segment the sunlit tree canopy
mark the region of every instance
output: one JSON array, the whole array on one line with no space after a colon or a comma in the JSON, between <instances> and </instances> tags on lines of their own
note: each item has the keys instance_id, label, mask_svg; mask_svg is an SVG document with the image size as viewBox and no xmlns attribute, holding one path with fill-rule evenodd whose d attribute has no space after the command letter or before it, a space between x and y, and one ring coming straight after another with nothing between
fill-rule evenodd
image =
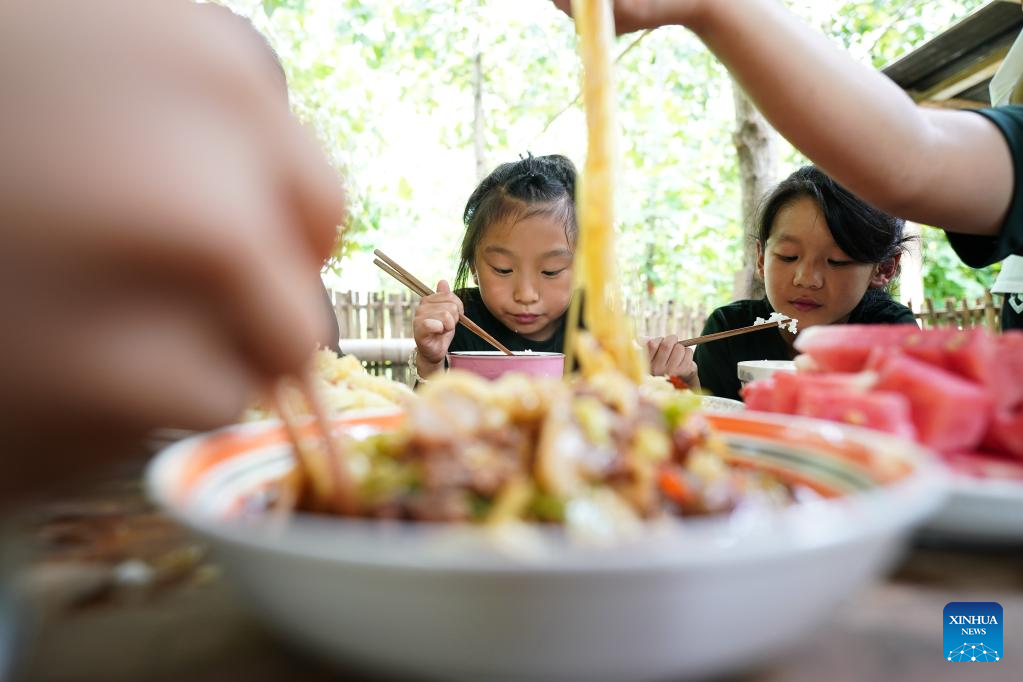
<instances>
[{"instance_id":1,"label":"sunlit tree canopy","mask_svg":"<svg viewBox=\"0 0 1023 682\"><path fill-rule=\"evenodd\" d=\"M476 135L482 134L485 169L525 154L564 153L581 165L585 152L584 121L577 97L580 73L572 25L545 0L227 0L223 3L252 20L277 51L289 77L293 109L314 127L345 178L351 201L351 223L327 278L337 287L363 290L394 289L398 286L376 271L367 252L380 247L430 281L453 275L462 233L461 212L478 179ZM634 292L714 306L729 300L734 273L741 265L743 230L739 205L739 176L732 138L734 119L731 83L722 67L694 36L682 28L663 28L644 36L630 35L619 38L618 84L623 169L619 200L620 258ZM881 0L848 3L837 0L792 0L791 8L847 49L855 59L880 68L967 15L985 1ZM960 264L937 231L924 231L925 282L929 296L978 295L991 280L991 271L971 271ZM785 174L804 160L785 147L779 169ZM482 120L474 120L474 92L482 94Z\"/></svg>"}]
</instances>

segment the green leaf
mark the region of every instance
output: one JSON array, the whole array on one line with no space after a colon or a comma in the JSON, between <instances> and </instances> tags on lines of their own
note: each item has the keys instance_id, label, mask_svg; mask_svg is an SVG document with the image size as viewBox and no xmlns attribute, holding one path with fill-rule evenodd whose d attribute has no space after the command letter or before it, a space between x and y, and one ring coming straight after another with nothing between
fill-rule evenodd
<instances>
[{"instance_id":1,"label":"green leaf","mask_svg":"<svg viewBox=\"0 0 1023 682\"><path fill-rule=\"evenodd\" d=\"M406 178L404 176L399 178L397 194L400 200L407 201L411 200L413 196L413 188Z\"/></svg>"}]
</instances>

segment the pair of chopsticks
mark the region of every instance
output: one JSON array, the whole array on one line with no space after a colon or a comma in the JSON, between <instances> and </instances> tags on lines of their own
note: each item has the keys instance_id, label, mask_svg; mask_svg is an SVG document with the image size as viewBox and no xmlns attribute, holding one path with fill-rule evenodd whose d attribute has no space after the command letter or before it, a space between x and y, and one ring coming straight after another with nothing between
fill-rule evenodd
<instances>
[{"instance_id":1,"label":"pair of chopsticks","mask_svg":"<svg viewBox=\"0 0 1023 682\"><path fill-rule=\"evenodd\" d=\"M403 284L413 292L422 297L428 296L434 293L431 289L380 250L375 248L374 253L377 257L374 261L376 265ZM503 345L495 338L463 314L460 314L458 322L495 348L506 355L513 355L513 352Z\"/></svg>"},{"instance_id":2,"label":"pair of chopsticks","mask_svg":"<svg viewBox=\"0 0 1023 682\"><path fill-rule=\"evenodd\" d=\"M322 496L318 496L314 490L314 504L324 510L351 516L356 514L359 508L356 484L341 450L332 435L327 413L316 391L310 375L307 373L298 377L285 377L278 380L273 388L273 401L293 448L296 464L304 478L312 475L316 469L312 462L313 453L306 448L310 437L318 439L323 448L328 474L326 481L328 487ZM304 416L293 413L288 395L289 390L296 390L304 400L313 418L310 424L300 423Z\"/></svg>"},{"instance_id":3,"label":"pair of chopsticks","mask_svg":"<svg viewBox=\"0 0 1023 682\"><path fill-rule=\"evenodd\" d=\"M434 293L431 289L380 250L374 249L375 256L374 263L419 296L424 297ZM713 341L780 326L789 320L778 320L769 322L687 339L677 342L684 346L694 346ZM512 355L511 351L463 314L459 318L459 322L506 355Z\"/></svg>"},{"instance_id":4,"label":"pair of chopsticks","mask_svg":"<svg viewBox=\"0 0 1023 682\"><path fill-rule=\"evenodd\" d=\"M787 324L790 320L778 320L749 326L681 340L678 343L684 346L694 346L709 342L771 328L779 326L784 323Z\"/></svg>"}]
</instances>

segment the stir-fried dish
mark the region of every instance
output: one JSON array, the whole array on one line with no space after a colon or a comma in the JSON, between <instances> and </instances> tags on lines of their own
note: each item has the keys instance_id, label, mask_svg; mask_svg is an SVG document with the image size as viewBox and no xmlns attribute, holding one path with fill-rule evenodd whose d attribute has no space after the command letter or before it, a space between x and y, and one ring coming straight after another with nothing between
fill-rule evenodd
<instances>
[{"instance_id":1,"label":"stir-fried dish","mask_svg":"<svg viewBox=\"0 0 1023 682\"><path fill-rule=\"evenodd\" d=\"M335 416L354 410L404 405L413 395L411 389L404 384L384 377L369 374L357 357L350 355L340 357L329 349L320 349L315 352L310 373L316 393L328 414ZM259 402L246 412L246 420L266 419L274 414L269 403ZM290 404L282 407L291 407L294 413L303 413L307 408L298 394L288 394L284 397Z\"/></svg>"},{"instance_id":2,"label":"stir-fried dish","mask_svg":"<svg viewBox=\"0 0 1023 682\"><path fill-rule=\"evenodd\" d=\"M571 381L508 374L493 382L455 370L427 384L409 405L400 428L359 439L344 435L338 440L344 463L333 462L314 438L304 444L301 462L276 496L277 503L308 511L393 519L497 523L512 520L619 527L634 521L672 515L698 515L731 511L741 505L784 506L794 501L794 491L787 484L756 470L729 465L727 445L710 430L697 412L701 397L686 391L676 391L667 381L654 377L639 386L613 367L610 357L593 345L580 355L583 373ZM334 484L339 463L353 482L355 501L341 499L350 489Z\"/></svg>"},{"instance_id":3,"label":"stir-fried dish","mask_svg":"<svg viewBox=\"0 0 1023 682\"><path fill-rule=\"evenodd\" d=\"M562 381L507 375L493 382L455 371L430 381L408 405L400 428L362 439L342 436L333 457L326 442L299 444L295 467L277 491L276 504L281 508L367 517L417 520L499 522L512 520L563 523L568 527L612 527L661 516L706 514L729 511L741 505L786 505L796 494L787 484L758 471L729 464L726 446L694 411L701 398L688 392L676 392L665 379L644 380L647 359L635 342L634 326L624 313L616 270L614 241L615 131L610 49L615 38L609 3L602 0L578 0L574 5L584 65L584 94L589 132L588 151L577 199L580 228L574 279L586 292L570 306L566 352L577 360L581 372ZM589 333L576 332L575 318L584 311Z\"/></svg>"}]
</instances>

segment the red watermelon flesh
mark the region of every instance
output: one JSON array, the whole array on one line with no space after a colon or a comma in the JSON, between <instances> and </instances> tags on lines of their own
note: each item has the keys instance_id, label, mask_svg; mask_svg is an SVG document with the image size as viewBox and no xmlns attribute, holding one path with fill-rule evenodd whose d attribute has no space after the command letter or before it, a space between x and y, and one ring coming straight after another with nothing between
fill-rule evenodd
<instances>
[{"instance_id":1,"label":"red watermelon flesh","mask_svg":"<svg viewBox=\"0 0 1023 682\"><path fill-rule=\"evenodd\" d=\"M907 354L981 384L988 388L988 394L999 408L1014 405L1023 390L1023 376L1014 376L1014 371L1004 362L1000 337L981 328L967 330L943 329L928 330L921 333L921 337L908 337L901 349Z\"/></svg>"},{"instance_id":2,"label":"red watermelon flesh","mask_svg":"<svg viewBox=\"0 0 1023 682\"><path fill-rule=\"evenodd\" d=\"M991 384L992 390L999 393L993 396L1000 409L1015 410L1023 408L1023 330L1009 330L995 337L995 348L993 364L998 381Z\"/></svg>"},{"instance_id":3,"label":"red watermelon flesh","mask_svg":"<svg viewBox=\"0 0 1023 682\"><path fill-rule=\"evenodd\" d=\"M777 372L771 378L750 382L743 387L741 394L746 405L750 409L791 414L796 414L804 393L809 390L829 391L829 395L849 394L855 396L867 395L876 381L876 374L867 372L859 373L805 373Z\"/></svg>"},{"instance_id":4,"label":"red watermelon flesh","mask_svg":"<svg viewBox=\"0 0 1023 682\"><path fill-rule=\"evenodd\" d=\"M740 394L747 408L751 410L774 411L775 397L775 384L773 378L754 380L748 383L740 389Z\"/></svg>"},{"instance_id":5,"label":"red watermelon flesh","mask_svg":"<svg viewBox=\"0 0 1023 682\"><path fill-rule=\"evenodd\" d=\"M1023 458L1023 406L1014 412L1006 410L996 410L991 420L988 431L983 440L985 448Z\"/></svg>"},{"instance_id":6,"label":"red watermelon flesh","mask_svg":"<svg viewBox=\"0 0 1023 682\"><path fill-rule=\"evenodd\" d=\"M877 379L873 374L833 372L816 374L812 373L786 373L780 372L773 375L775 395L773 411L796 414L802 394L810 388L830 389L834 392L863 393L869 390Z\"/></svg>"},{"instance_id":7,"label":"red watermelon flesh","mask_svg":"<svg viewBox=\"0 0 1023 682\"><path fill-rule=\"evenodd\" d=\"M961 333L958 329L951 328L922 330L917 328L897 340L895 344L878 346L879 349L899 349L913 357L939 367L947 368L950 350L962 341L956 341Z\"/></svg>"},{"instance_id":8,"label":"red watermelon flesh","mask_svg":"<svg viewBox=\"0 0 1023 682\"><path fill-rule=\"evenodd\" d=\"M1023 332L1010 332L997 336L982 328L966 329L935 329L921 330L909 325L823 325L809 328L796 339L796 349L809 355L822 370L853 372L873 367L872 357L897 349L913 357L987 386L999 406L1013 406L1023 399L1023 366L1008 363L1006 355L1023 359Z\"/></svg>"},{"instance_id":9,"label":"red watermelon flesh","mask_svg":"<svg viewBox=\"0 0 1023 682\"><path fill-rule=\"evenodd\" d=\"M821 370L841 372L857 372L863 370L870 354L876 347L894 347L900 345L907 336L920 332L919 328L912 325L820 325L808 328L800 332L795 341L795 349L812 357Z\"/></svg>"},{"instance_id":10,"label":"red watermelon flesh","mask_svg":"<svg viewBox=\"0 0 1023 682\"><path fill-rule=\"evenodd\" d=\"M820 418L883 431L909 439L915 439L917 434L911 416L911 408L908 399L903 395L889 391L855 392L845 388L818 386L805 386L800 395L796 413L805 416Z\"/></svg>"},{"instance_id":11,"label":"red watermelon flesh","mask_svg":"<svg viewBox=\"0 0 1023 682\"><path fill-rule=\"evenodd\" d=\"M908 336L901 349L907 354L981 384L988 389L988 394L997 409L1012 409L1023 400L1023 332L1013 331L998 335L981 328L965 330L933 329L921 333L920 337Z\"/></svg>"},{"instance_id":12,"label":"red watermelon flesh","mask_svg":"<svg viewBox=\"0 0 1023 682\"><path fill-rule=\"evenodd\" d=\"M877 389L901 393L909 400L913 422L917 430L920 442L942 452L970 451L976 449L987 430L992 410L992 401L983 386L911 357L896 352L879 360Z\"/></svg>"},{"instance_id":13,"label":"red watermelon flesh","mask_svg":"<svg viewBox=\"0 0 1023 682\"><path fill-rule=\"evenodd\" d=\"M1023 481L1023 462L1009 455L1003 453L981 452L972 452L968 453L954 453L941 455L947 464L957 473L978 478L1013 479Z\"/></svg>"},{"instance_id":14,"label":"red watermelon flesh","mask_svg":"<svg viewBox=\"0 0 1023 682\"><path fill-rule=\"evenodd\" d=\"M943 366L949 370L987 386L993 379L996 369L993 365L996 346L992 335L984 329L977 328L963 331L954 330L944 343L945 356Z\"/></svg>"},{"instance_id":15,"label":"red watermelon flesh","mask_svg":"<svg viewBox=\"0 0 1023 682\"><path fill-rule=\"evenodd\" d=\"M869 404L853 412L843 412L842 386L853 395L847 400L855 406L870 387L870 380L851 381L849 373L871 368L883 376L873 390L897 391L909 400L911 416L921 442L945 453L976 449L982 440L984 448L1023 460L1023 332L1015 330L996 335L980 328L967 330L947 329L920 330L910 325L832 325L808 328L797 337L796 346L822 373L776 375L773 382L753 391L756 408L791 413L800 412L841 421L867 420L871 426L887 430L898 429L896 417L886 426L882 415L870 410Z\"/></svg>"}]
</instances>

